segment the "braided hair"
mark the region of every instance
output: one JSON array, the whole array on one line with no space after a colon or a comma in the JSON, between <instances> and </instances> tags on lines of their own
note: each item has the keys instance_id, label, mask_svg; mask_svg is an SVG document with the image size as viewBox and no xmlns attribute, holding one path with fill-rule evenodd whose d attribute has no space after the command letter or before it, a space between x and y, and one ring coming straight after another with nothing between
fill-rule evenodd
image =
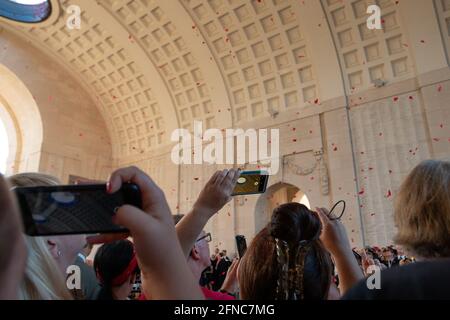
<instances>
[{"instance_id":1,"label":"braided hair","mask_svg":"<svg viewBox=\"0 0 450 320\"><path fill-rule=\"evenodd\" d=\"M271 220L267 226L259 232L250 245L240 264L239 271L239 280L242 298L246 299L267 300L317 300L326 299L332 279L332 264L330 255L323 246L319 238L321 230L321 225L317 216L304 205L297 203L287 203L274 209Z\"/></svg>"}]
</instances>

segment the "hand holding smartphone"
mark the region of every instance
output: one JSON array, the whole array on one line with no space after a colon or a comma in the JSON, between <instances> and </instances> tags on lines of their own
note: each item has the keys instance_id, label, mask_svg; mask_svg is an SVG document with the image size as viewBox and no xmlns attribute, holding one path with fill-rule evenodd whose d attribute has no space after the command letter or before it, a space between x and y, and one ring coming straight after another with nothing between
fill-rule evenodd
<instances>
[{"instance_id":1,"label":"hand holding smartphone","mask_svg":"<svg viewBox=\"0 0 450 320\"><path fill-rule=\"evenodd\" d=\"M32 236L105 233L122 233L128 230L113 223L112 219L117 209L126 203L142 209L141 193L137 184L125 183L120 190L112 194L107 193L105 184L32 187L19 187L13 189L17 197L22 216L26 234Z\"/></svg>"}]
</instances>

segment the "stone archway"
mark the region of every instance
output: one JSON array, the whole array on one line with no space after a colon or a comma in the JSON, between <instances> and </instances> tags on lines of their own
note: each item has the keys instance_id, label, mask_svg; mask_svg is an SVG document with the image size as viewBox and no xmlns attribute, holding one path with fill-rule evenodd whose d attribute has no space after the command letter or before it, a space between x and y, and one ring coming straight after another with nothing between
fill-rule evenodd
<instances>
[{"instance_id":1,"label":"stone archway","mask_svg":"<svg viewBox=\"0 0 450 320\"><path fill-rule=\"evenodd\" d=\"M269 221L274 208L284 203L295 202L301 203L305 205L310 208L309 200L306 194L297 187L291 184L280 182L267 188L266 193L260 196L256 204L255 209L255 234L259 232Z\"/></svg>"},{"instance_id":2,"label":"stone archway","mask_svg":"<svg viewBox=\"0 0 450 320\"><path fill-rule=\"evenodd\" d=\"M9 113L3 103L0 96L0 149L0 162L1 160L0 167L1 173L9 173L13 171L14 164L17 152L17 135L16 128L12 119Z\"/></svg>"},{"instance_id":3,"label":"stone archway","mask_svg":"<svg viewBox=\"0 0 450 320\"><path fill-rule=\"evenodd\" d=\"M43 126L41 116L37 105L32 95L24 84L13 72L0 63L0 119L5 127L8 139L9 150L9 154L6 165L6 175L13 174L22 171L38 171L39 167L39 161L43 138Z\"/></svg>"}]
</instances>

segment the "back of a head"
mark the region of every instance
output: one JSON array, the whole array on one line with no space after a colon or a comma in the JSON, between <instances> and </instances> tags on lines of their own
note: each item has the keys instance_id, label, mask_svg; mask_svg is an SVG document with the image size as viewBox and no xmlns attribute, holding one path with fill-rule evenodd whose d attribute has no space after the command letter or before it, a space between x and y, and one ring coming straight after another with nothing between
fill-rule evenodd
<instances>
[{"instance_id":1,"label":"back of a head","mask_svg":"<svg viewBox=\"0 0 450 320\"><path fill-rule=\"evenodd\" d=\"M288 203L277 207L273 212L271 222L262 230L258 233L249 246L239 266L239 280L242 299L269 300L278 299L282 300L289 299L298 299L315 300L326 299L330 286L332 274L332 267L330 255L324 248L319 238L321 229L319 218L305 206L298 203Z\"/></svg>"},{"instance_id":2,"label":"back of a head","mask_svg":"<svg viewBox=\"0 0 450 320\"><path fill-rule=\"evenodd\" d=\"M35 237L23 236L25 237L28 250L28 254L25 275L20 287L19 294L20 299L29 300L66 299L72 299L63 276L59 271L59 267L51 255L47 247L44 239L40 237ZM9 177L7 181L14 187L50 186L59 184L59 180L53 176L37 173L21 173Z\"/></svg>"},{"instance_id":3,"label":"back of a head","mask_svg":"<svg viewBox=\"0 0 450 320\"><path fill-rule=\"evenodd\" d=\"M102 287L98 297L99 300L112 300L114 299L112 291L113 287L118 286L124 283L132 273L137 272L137 264L133 270L128 270L128 269L135 258L134 247L133 243L128 240L120 240L114 242L105 244L100 247L96 253L94 260L94 269L96 272L97 277Z\"/></svg>"},{"instance_id":4,"label":"back of a head","mask_svg":"<svg viewBox=\"0 0 450 320\"><path fill-rule=\"evenodd\" d=\"M46 186L60 185L60 180L53 176L46 174L30 172L28 173L22 173L13 175L7 178L10 184L15 187L25 187Z\"/></svg>"},{"instance_id":5,"label":"back of a head","mask_svg":"<svg viewBox=\"0 0 450 320\"><path fill-rule=\"evenodd\" d=\"M398 229L395 239L396 243L402 246L408 251L421 257L426 258L450 257L450 161L427 160L415 167L405 180L401 186L395 201L395 212L394 216L396 225Z\"/></svg>"},{"instance_id":6,"label":"back of a head","mask_svg":"<svg viewBox=\"0 0 450 320\"><path fill-rule=\"evenodd\" d=\"M375 251L375 249L369 246L366 246L366 250L365 248L366 254L369 254L373 259L377 259L380 260L381 258L379 254ZM381 251L382 253L382 250Z\"/></svg>"}]
</instances>

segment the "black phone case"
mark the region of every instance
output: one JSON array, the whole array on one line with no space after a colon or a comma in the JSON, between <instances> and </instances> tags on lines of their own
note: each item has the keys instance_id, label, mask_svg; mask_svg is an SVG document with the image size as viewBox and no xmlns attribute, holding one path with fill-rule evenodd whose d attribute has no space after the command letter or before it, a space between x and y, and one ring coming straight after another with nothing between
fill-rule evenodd
<instances>
[{"instance_id":1,"label":"black phone case","mask_svg":"<svg viewBox=\"0 0 450 320\"><path fill-rule=\"evenodd\" d=\"M39 187L19 187L13 189L17 197L19 205L22 215L25 233L30 236L68 235L79 234L112 233L119 233L128 232L127 228L113 225L111 220L111 228L103 229L105 228L91 229L75 228L72 230L67 230L63 232L41 232L37 226L37 222L33 219L31 211L25 197L27 193L42 194L50 194L53 192L72 192L95 191L105 191L101 199L98 199L98 204L102 206L107 206L109 201L117 200L112 197L120 192L124 202L120 205L127 204L142 208L142 202L140 190L138 186L130 183L125 183L117 193L113 194L106 194L106 184L84 185L45 186ZM95 210L90 210L89 215L86 215L86 219L93 219L90 221L95 222L95 216L91 213L95 214ZM111 218L113 215L115 210L111 209Z\"/></svg>"}]
</instances>

